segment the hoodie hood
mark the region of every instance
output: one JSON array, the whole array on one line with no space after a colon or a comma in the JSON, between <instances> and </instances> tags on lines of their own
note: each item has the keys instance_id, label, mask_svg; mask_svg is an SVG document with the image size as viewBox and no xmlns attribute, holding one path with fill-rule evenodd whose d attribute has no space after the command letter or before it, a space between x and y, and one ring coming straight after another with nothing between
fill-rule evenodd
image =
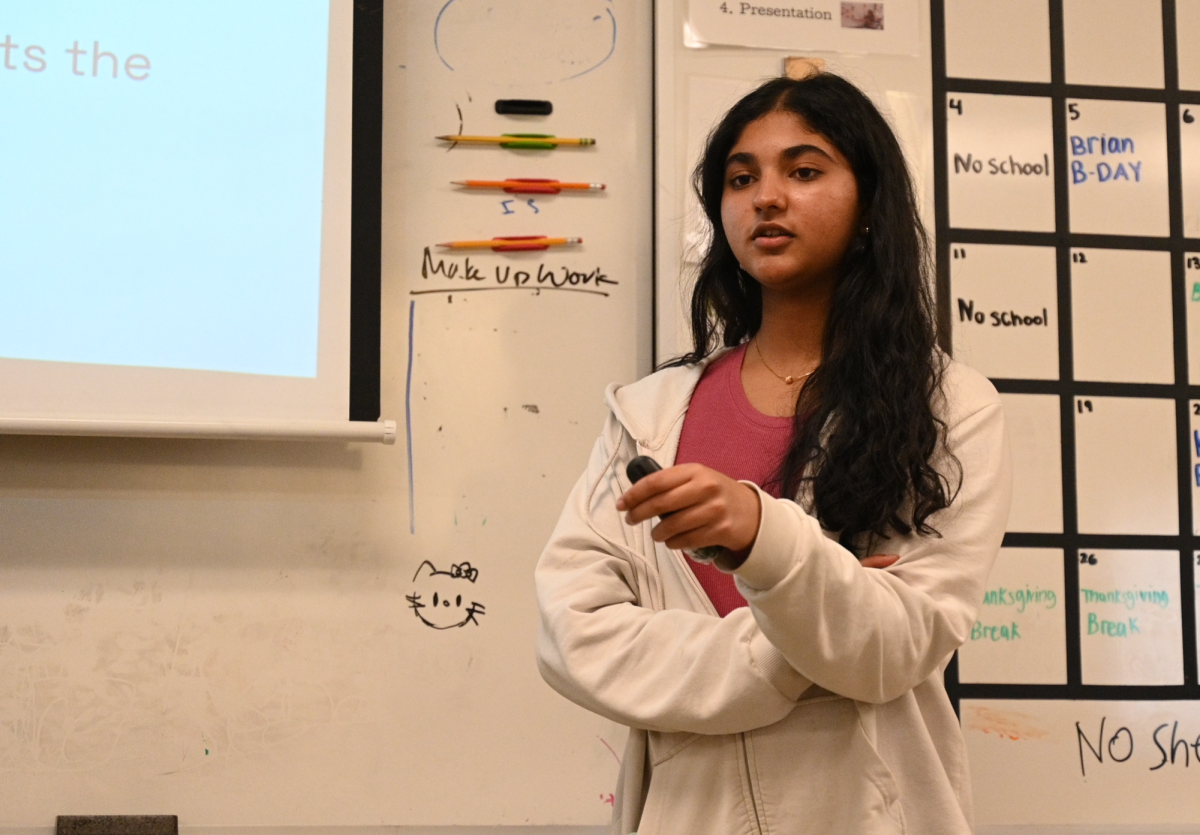
<instances>
[{"instance_id":1,"label":"hoodie hood","mask_svg":"<svg viewBox=\"0 0 1200 835\"><path fill-rule=\"evenodd\" d=\"M606 404L615 417L635 441L639 448L652 454L659 453L673 439L677 442L692 395L707 366L730 349L724 347L695 364L665 368L630 384L609 384L605 393ZM668 466L667 461L660 461L664 466ZM673 450L670 459L675 459Z\"/></svg>"}]
</instances>

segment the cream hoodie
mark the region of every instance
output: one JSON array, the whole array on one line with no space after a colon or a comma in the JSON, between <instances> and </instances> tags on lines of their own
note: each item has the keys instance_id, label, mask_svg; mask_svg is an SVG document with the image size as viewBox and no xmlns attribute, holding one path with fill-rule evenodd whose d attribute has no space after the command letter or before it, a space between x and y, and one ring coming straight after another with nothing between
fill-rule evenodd
<instances>
[{"instance_id":1,"label":"cream hoodie","mask_svg":"<svg viewBox=\"0 0 1200 835\"><path fill-rule=\"evenodd\" d=\"M1011 473L1002 407L993 386L977 372L948 360L940 415L948 425L948 446L961 464L962 486L951 506L930 519L941 537L899 537L874 543L870 553L901 555L890 569L865 569L798 503L761 494L762 512L757 540L735 580L750 605L720 619L681 554L651 540L649 523L627 527L614 503L629 487L624 465L636 455L648 454L667 467L674 462L684 416L705 364L663 370L628 386L611 386L605 395L611 414L535 571L541 618L537 660L544 679L567 699L631 728L620 777L612 831L616 835L775 833L779 835L868 835L897 833L962 835L974 829L964 741L942 682L945 664L970 633L1006 525L1011 491Z\"/></svg>"}]
</instances>

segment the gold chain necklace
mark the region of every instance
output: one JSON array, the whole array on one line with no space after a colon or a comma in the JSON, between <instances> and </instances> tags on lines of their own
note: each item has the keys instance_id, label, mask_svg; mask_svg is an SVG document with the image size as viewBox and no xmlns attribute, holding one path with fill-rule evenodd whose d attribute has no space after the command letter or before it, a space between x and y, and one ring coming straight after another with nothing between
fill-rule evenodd
<instances>
[{"instance_id":1,"label":"gold chain necklace","mask_svg":"<svg viewBox=\"0 0 1200 835\"><path fill-rule=\"evenodd\" d=\"M756 337L753 340L756 350L761 362L768 371L789 386L795 383L805 379L815 373L816 368L802 375L795 376L791 375L785 376L778 373L766 362Z\"/></svg>"}]
</instances>

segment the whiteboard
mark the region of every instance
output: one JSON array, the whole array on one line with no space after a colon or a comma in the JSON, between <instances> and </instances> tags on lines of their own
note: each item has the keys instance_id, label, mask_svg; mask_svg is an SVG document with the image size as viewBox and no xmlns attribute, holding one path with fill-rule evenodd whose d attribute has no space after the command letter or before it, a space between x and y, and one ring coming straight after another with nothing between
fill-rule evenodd
<instances>
[{"instance_id":1,"label":"whiteboard","mask_svg":"<svg viewBox=\"0 0 1200 835\"><path fill-rule=\"evenodd\" d=\"M396 447L3 438L0 511L0 727L0 827L49 827L57 814L171 813L186 827L599 826L610 818L624 730L565 701L542 682L533 659L538 618L531 579L534 564L603 423L603 386L636 378L650 370L651 10L633 0L500 3L437 0L386 4L382 394L385 413L411 416ZM463 256L455 276L423 269L425 248L452 239L539 233L583 236L584 245L570 251L471 254L471 263L497 287L496 270L512 270L503 290L470 292ZM449 180L499 175L606 182L604 194L542 196L504 208L505 194L457 192ZM523 152L494 148L448 148L433 137L459 130L459 111L467 131L545 132L597 138L595 148ZM550 98L555 114L544 120L498 117L496 98ZM435 592L464 625L452 629L430 609ZM572 290L536 282L540 267ZM531 287L511 288L522 270L533 275Z\"/></svg>"}]
</instances>

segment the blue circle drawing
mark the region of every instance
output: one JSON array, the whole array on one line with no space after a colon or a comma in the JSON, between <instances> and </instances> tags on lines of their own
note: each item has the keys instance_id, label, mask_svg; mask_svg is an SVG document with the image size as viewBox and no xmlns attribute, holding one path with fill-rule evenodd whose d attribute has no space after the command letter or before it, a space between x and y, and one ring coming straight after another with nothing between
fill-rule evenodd
<instances>
[{"instance_id":1,"label":"blue circle drawing","mask_svg":"<svg viewBox=\"0 0 1200 835\"><path fill-rule=\"evenodd\" d=\"M578 78L597 69L610 59L616 48L617 23L611 8L612 0L566 3L561 0L448 0L439 12L434 27L434 46L440 60L449 70L485 73L492 81L508 77L525 82L553 83Z\"/></svg>"}]
</instances>

